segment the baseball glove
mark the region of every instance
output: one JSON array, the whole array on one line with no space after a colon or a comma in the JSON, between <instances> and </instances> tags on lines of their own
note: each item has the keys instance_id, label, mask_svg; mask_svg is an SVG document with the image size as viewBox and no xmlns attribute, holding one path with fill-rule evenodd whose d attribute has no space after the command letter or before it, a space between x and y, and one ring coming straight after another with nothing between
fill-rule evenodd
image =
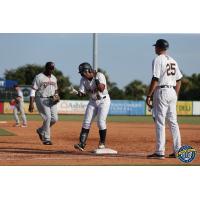
<instances>
[{"instance_id":1,"label":"baseball glove","mask_svg":"<svg viewBox=\"0 0 200 200\"><path fill-rule=\"evenodd\" d=\"M60 100L60 98L58 94L54 94L51 98L53 104L57 104Z\"/></svg>"}]
</instances>

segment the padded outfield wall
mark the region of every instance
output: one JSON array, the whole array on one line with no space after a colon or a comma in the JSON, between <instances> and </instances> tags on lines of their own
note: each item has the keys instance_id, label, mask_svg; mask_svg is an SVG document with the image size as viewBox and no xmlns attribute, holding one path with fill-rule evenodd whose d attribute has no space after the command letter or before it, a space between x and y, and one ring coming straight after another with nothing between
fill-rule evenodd
<instances>
[{"instance_id":1,"label":"padded outfield wall","mask_svg":"<svg viewBox=\"0 0 200 200\"><path fill-rule=\"evenodd\" d=\"M109 112L109 115L119 115L134 116L138 116L151 115L151 113L148 109L145 103L145 101L141 101L121 100L112 100ZM57 105L59 114L84 114L88 103L88 101L70 100L61 100ZM178 101L177 104L177 114L180 115L184 115L189 116L196 115L194 116L200 115L200 101ZM9 114L13 113L13 107L7 102L0 102L0 113ZM28 105L29 105L26 101L24 104L25 112L30 114L28 111ZM35 109L35 111L31 114L38 114L37 109Z\"/></svg>"}]
</instances>

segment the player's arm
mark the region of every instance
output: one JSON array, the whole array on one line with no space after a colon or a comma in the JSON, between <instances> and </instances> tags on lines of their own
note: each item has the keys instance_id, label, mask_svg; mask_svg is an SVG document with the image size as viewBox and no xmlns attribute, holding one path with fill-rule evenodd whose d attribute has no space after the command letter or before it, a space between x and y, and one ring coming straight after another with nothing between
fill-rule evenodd
<instances>
[{"instance_id":1,"label":"player's arm","mask_svg":"<svg viewBox=\"0 0 200 200\"><path fill-rule=\"evenodd\" d=\"M152 107L151 103L151 99L154 92L158 84L159 79L155 77L153 77L151 81L151 83L149 87L149 90L147 94L146 100L146 104L150 107Z\"/></svg>"},{"instance_id":2,"label":"player's arm","mask_svg":"<svg viewBox=\"0 0 200 200\"><path fill-rule=\"evenodd\" d=\"M100 82L98 79L95 79L95 81L97 86L97 90L101 92L103 92L105 88L105 84L101 83Z\"/></svg>"},{"instance_id":3,"label":"player's arm","mask_svg":"<svg viewBox=\"0 0 200 200\"><path fill-rule=\"evenodd\" d=\"M180 79L176 81L175 92L176 90L177 97L178 95L180 90L181 84L181 79Z\"/></svg>"},{"instance_id":4,"label":"player's arm","mask_svg":"<svg viewBox=\"0 0 200 200\"><path fill-rule=\"evenodd\" d=\"M36 90L33 88L32 87L30 97L29 108L29 112L33 112L34 108L35 94Z\"/></svg>"},{"instance_id":5,"label":"player's arm","mask_svg":"<svg viewBox=\"0 0 200 200\"><path fill-rule=\"evenodd\" d=\"M97 88L98 91L103 92L105 88L106 82L105 76L102 74L96 74L95 81Z\"/></svg>"}]
</instances>

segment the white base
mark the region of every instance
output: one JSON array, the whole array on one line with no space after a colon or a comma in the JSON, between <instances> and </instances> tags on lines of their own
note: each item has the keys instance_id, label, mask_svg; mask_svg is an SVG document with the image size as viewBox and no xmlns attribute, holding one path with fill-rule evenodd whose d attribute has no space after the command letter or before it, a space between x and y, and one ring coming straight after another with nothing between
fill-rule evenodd
<instances>
[{"instance_id":1,"label":"white base","mask_svg":"<svg viewBox=\"0 0 200 200\"><path fill-rule=\"evenodd\" d=\"M109 148L105 148L103 149L95 149L93 152L93 153L98 154L115 154L119 153L115 150Z\"/></svg>"}]
</instances>

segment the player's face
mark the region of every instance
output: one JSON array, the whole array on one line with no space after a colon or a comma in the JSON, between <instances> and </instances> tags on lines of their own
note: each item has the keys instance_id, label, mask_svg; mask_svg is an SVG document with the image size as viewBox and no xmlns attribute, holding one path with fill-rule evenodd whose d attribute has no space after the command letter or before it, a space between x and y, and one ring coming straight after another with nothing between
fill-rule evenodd
<instances>
[{"instance_id":1,"label":"player's face","mask_svg":"<svg viewBox=\"0 0 200 200\"><path fill-rule=\"evenodd\" d=\"M82 76L86 77L85 78L89 79L93 78L93 73L88 72L90 71L87 71L83 72Z\"/></svg>"},{"instance_id":2,"label":"player's face","mask_svg":"<svg viewBox=\"0 0 200 200\"><path fill-rule=\"evenodd\" d=\"M158 47L155 46L155 52L158 56L159 55L165 52L166 50L162 48Z\"/></svg>"},{"instance_id":3,"label":"player's face","mask_svg":"<svg viewBox=\"0 0 200 200\"><path fill-rule=\"evenodd\" d=\"M54 67L49 67L47 68L46 69L46 73L49 75L51 75L54 70Z\"/></svg>"}]
</instances>

